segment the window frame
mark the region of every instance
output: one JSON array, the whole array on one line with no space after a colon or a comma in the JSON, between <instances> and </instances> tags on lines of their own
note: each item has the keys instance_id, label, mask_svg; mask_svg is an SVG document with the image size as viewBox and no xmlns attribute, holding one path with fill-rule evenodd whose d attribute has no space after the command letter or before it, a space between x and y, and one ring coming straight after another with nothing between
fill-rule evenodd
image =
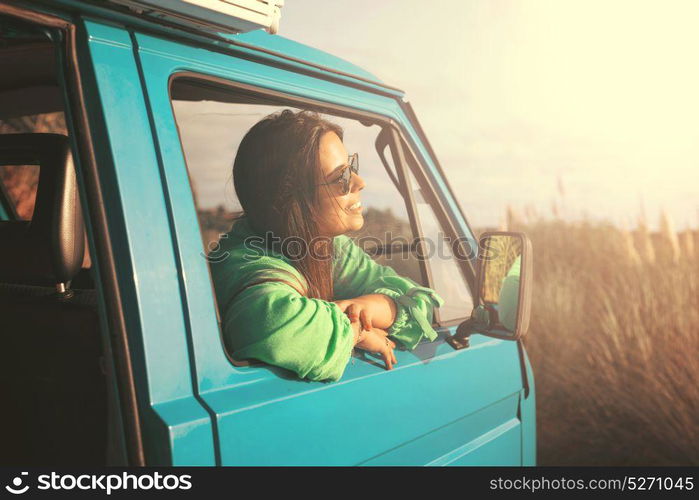
<instances>
[{"instance_id":1,"label":"window frame","mask_svg":"<svg viewBox=\"0 0 699 500\"><path fill-rule=\"evenodd\" d=\"M358 121L370 121L384 129L390 129L390 139L388 143L400 185L399 193L405 201L412 232L420 239L424 238L408 177L404 169L410 169L421 188L430 192L430 205L439 223L450 239L457 239L455 222L435 191L435 186L431 183L423 170L426 166L417 153L417 149L400 123L382 114L286 93L224 78L188 70L173 72L168 79L168 98L191 188L191 174L182 142L180 126L173 104L173 87L178 83L184 82L222 96L229 94L263 99L265 104L296 107ZM460 263L461 276L472 298L474 297L473 280L469 279L469 273L475 276L470 260L455 259ZM446 322L439 317L439 309L435 308L432 325L439 328L453 327L464 321L467 317L452 319ZM418 259L422 275L429 287L435 289L430 267L426 259ZM219 307L214 288L210 267L207 266L219 329L222 336L222 325ZM251 363L234 361L224 347L228 359L236 366L245 366ZM193 189L192 194L196 209L198 205ZM216 102L235 102L221 99ZM443 176L439 170L438 175Z\"/></svg>"},{"instance_id":2,"label":"window frame","mask_svg":"<svg viewBox=\"0 0 699 500\"><path fill-rule=\"evenodd\" d=\"M395 165L398 183L407 206L411 227L414 234L422 241L424 234L419 220L419 216L416 203L411 186L409 177L406 173L407 162L405 160L401 139L395 128L391 127L389 134L389 141L388 145L391 150L391 155ZM432 271L427 259L418 259L423 274L423 278L427 283L429 288L435 289ZM442 326L441 318L439 308L433 309L433 323Z\"/></svg>"}]
</instances>

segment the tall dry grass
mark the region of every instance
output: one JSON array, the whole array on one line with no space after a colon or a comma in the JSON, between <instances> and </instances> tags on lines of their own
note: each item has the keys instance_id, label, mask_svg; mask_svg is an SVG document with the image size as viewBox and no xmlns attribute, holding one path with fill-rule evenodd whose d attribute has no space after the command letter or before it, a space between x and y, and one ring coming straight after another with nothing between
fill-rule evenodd
<instances>
[{"instance_id":1,"label":"tall dry grass","mask_svg":"<svg viewBox=\"0 0 699 500\"><path fill-rule=\"evenodd\" d=\"M668 216L663 214L660 232L651 233L642 218L634 231L623 230L607 224L586 222L575 223L519 217L508 211L508 229L526 231L532 241L534 252L534 290L530 330L525 342L534 369L537 395L538 462L544 465L699 465L699 273L699 259L694 250L699 243L699 232L693 231L675 232Z\"/></svg>"},{"instance_id":2,"label":"tall dry grass","mask_svg":"<svg viewBox=\"0 0 699 500\"><path fill-rule=\"evenodd\" d=\"M514 239L498 235L494 235L490 239L486 253L498 258L491 260L486 268L482 290L482 297L485 302L497 303L501 292L503 281L507 275L518 256L522 254L522 245L520 239Z\"/></svg>"}]
</instances>

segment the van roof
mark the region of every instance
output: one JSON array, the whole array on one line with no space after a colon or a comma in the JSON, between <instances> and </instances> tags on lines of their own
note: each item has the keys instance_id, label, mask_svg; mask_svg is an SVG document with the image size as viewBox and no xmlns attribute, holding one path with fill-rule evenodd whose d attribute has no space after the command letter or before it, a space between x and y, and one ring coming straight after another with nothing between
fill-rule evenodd
<instances>
[{"instance_id":1,"label":"van roof","mask_svg":"<svg viewBox=\"0 0 699 500\"><path fill-rule=\"evenodd\" d=\"M260 29L235 34L223 33L216 29L216 24L208 24L204 22L192 23L180 20L179 26L186 28L177 30L179 36L190 38L200 35L199 41L208 39L215 44L225 40L245 51L257 52L261 56L271 59L276 58L292 64L340 78L352 83L363 85L376 91L399 97L404 95L404 91L383 82L370 72L339 57L278 35L272 35ZM126 8L124 4L140 4L139 0L110 0L97 4L88 0L53 0L52 4L39 6L39 10L67 10L74 12L76 8L82 13L100 18L111 18L128 26L153 28L172 35L172 29L178 25L171 18L165 19L158 16L147 14L147 9L142 15ZM148 0L149 4L163 3L163 0Z\"/></svg>"},{"instance_id":2,"label":"van roof","mask_svg":"<svg viewBox=\"0 0 699 500\"><path fill-rule=\"evenodd\" d=\"M228 40L237 45L242 45L253 50L262 51L269 54L313 67L320 70L352 78L370 84L383 91L399 97L405 95L401 89L388 85L380 80L376 75L346 60L321 50L278 35L272 35L261 29L239 34L229 34L219 33L219 36Z\"/></svg>"},{"instance_id":3,"label":"van roof","mask_svg":"<svg viewBox=\"0 0 699 500\"><path fill-rule=\"evenodd\" d=\"M235 35L223 35L227 38L239 41L264 49L273 51L334 70L381 84L384 83L373 74L350 62L321 50L278 35L272 35L261 29Z\"/></svg>"}]
</instances>

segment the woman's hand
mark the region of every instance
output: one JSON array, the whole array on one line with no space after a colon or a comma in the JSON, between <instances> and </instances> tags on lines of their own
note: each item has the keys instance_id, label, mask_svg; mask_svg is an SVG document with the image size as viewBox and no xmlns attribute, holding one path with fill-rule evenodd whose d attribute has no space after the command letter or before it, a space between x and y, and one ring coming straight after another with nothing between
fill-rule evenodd
<instances>
[{"instance_id":1,"label":"woman's hand","mask_svg":"<svg viewBox=\"0 0 699 500\"><path fill-rule=\"evenodd\" d=\"M394 364L397 364L397 360L393 351L395 347L395 343L388 338L388 333L384 330L377 328L371 329L360 332L358 341L355 345L355 347L374 353L381 355L386 365L386 370L391 370Z\"/></svg>"},{"instance_id":2,"label":"woman's hand","mask_svg":"<svg viewBox=\"0 0 699 500\"><path fill-rule=\"evenodd\" d=\"M352 322L359 320L364 330L370 330L375 327L383 329L388 329L393 324L396 314L396 306L394 300L387 296L382 294L368 294L351 299L334 301L340 308L349 317Z\"/></svg>"},{"instance_id":3,"label":"woman's hand","mask_svg":"<svg viewBox=\"0 0 699 500\"><path fill-rule=\"evenodd\" d=\"M351 299L334 301L349 318L355 333L355 347L381 355L389 371L397 361L394 353L395 343L389 339L386 329L390 327L395 319L396 307L392 299L382 294L370 294ZM383 326L377 327L375 323Z\"/></svg>"},{"instance_id":4,"label":"woman's hand","mask_svg":"<svg viewBox=\"0 0 699 500\"><path fill-rule=\"evenodd\" d=\"M359 321L362 330L371 330L373 327L373 316L371 310L367 301L361 300L359 297L355 299L343 300L334 301L349 318L352 323Z\"/></svg>"}]
</instances>

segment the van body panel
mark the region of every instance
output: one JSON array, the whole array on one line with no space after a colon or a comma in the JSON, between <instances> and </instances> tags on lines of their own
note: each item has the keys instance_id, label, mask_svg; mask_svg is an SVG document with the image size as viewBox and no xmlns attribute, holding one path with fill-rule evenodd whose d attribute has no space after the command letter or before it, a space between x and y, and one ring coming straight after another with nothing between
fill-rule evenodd
<instances>
[{"instance_id":1,"label":"van body panel","mask_svg":"<svg viewBox=\"0 0 699 500\"><path fill-rule=\"evenodd\" d=\"M511 395L469 415L384 454L366 461L361 465L417 465L426 464L436 466L473 464L478 465L500 465L515 466L520 464L519 447L518 443L521 424L517 417L502 421L501 416L514 414L519 401L518 395ZM454 434L462 436L464 444L454 448ZM502 422L493 428L492 422Z\"/></svg>"},{"instance_id":2,"label":"van body panel","mask_svg":"<svg viewBox=\"0 0 699 500\"><path fill-rule=\"evenodd\" d=\"M529 466L536 466L537 448L536 442L537 436L536 403L535 382L532 367L526 349L523 350L526 371L529 387L529 393L526 397L522 389L520 412L522 423L522 465Z\"/></svg>"},{"instance_id":3,"label":"van body panel","mask_svg":"<svg viewBox=\"0 0 699 500\"><path fill-rule=\"evenodd\" d=\"M213 438L209 416L194 396L186 331L169 219L150 125L130 36L122 29L89 21L84 24L96 86L94 94L99 101L88 104L100 108L106 133L104 138L95 137L94 148L104 148L102 155L112 159L101 167L114 170L104 174L103 192L112 205L107 213L121 231L114 229L113 234L115 251L124 285L123 294L141 413L143 421L146 453L158 463L214 464Z\"/></svg>"}]
</instances>

